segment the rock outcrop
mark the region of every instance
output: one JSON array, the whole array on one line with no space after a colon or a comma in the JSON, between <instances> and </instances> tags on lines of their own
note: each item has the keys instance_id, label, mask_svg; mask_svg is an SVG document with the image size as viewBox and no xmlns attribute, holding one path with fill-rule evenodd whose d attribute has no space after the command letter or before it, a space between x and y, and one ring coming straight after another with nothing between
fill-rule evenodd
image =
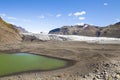
<instances>
[{"instance_id":1,"label":"rock outcrop","mask_svg":"<svg viewBox=\"0 0 120 80\"><path fill-rule=\"evenodd\" d=\"M18 30L16 28L15 29L13 25L6 22L0 17L0 42L5 43L13 43L18 42L22 40L21 35L20 35Z\"/></svg>"}]
</instances>

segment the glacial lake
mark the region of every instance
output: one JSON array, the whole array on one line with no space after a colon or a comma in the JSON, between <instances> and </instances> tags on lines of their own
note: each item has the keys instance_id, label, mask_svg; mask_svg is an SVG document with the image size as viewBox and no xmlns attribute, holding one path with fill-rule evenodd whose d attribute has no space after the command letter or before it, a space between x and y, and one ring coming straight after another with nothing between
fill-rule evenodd
<instances>
[{"instance_id":1,"label":"glacial lake","mask_svg":"<svg viewBox=\"0 0 120 80\"><path fill-rule=\"evenodd\" d=\"M26 53L22 53L8 54L0 53L0 76L4 76L18 73L30 71L44 71L57 69L65 67L69 64L70 61L62 59L60 59L52 57L45 56L32 54Z\"/></svg>"}]
</instances>

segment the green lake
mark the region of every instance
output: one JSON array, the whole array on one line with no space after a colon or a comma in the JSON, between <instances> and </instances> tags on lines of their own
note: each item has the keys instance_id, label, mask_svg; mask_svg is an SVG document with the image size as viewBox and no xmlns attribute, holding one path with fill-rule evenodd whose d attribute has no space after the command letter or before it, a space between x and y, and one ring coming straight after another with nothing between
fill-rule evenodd
<instances>
[{"instance_id":1,"label":"green lake","mask_svg":"<svg viewBox=\"0 0 120 80\"><path fill-rule=\"evenodd\" d=\"M26 53L20 53L10 54L6 54L0 53L0 76L3 76L17 73L21 72L32 71L39 70L41 71L52 70L65 67L66 66L67 66L69 61L55 58L51 57L44 56L32 54Z\"/></svg>"}]
</instances>

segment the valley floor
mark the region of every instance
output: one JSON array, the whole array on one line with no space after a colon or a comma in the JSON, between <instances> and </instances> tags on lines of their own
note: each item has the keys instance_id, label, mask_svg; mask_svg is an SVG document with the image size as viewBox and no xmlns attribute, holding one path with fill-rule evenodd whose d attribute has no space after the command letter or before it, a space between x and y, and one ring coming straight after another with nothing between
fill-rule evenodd
<instances>
[{"instance_id":1,"label":"valley floor","mask_svg":"<svg viewBox=\"0 0 120 80\"><path fill-rule=\"evenodd\" d=\"M0 77L0 80L120 80L120 44L103 44L87 43L75 41L45 41L43 42L26 42L11 44L0 44L0 51L11 52L27 52L39 54L47 55L55 57L63 58L67 59L76 60L77 62L76 64L67 68L57 70L41 72L37 72L23 73L10 76L2 77Z\"/></svg>"}]
</instances>

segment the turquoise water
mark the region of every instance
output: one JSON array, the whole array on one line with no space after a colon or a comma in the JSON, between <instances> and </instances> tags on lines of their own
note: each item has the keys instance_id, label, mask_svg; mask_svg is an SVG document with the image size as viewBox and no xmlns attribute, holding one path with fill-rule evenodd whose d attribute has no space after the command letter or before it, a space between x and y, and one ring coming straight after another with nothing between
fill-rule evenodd
<instances>
[{"instance_id":1,"label":"turquoise water","mask_svg":"<svg viewBox=\"0 0 120 80\"><path fill-rule=\"evenodd\" d=\"M23 53L9 54L0 53L0 76L2 76L12 74L21 72L25 71L40 70L51 70L61 68L65 66L66 66L67 62L67 61L55 58L48 57L44 56L31 54L27 53Z\"/></svg>"}]
</instances>

